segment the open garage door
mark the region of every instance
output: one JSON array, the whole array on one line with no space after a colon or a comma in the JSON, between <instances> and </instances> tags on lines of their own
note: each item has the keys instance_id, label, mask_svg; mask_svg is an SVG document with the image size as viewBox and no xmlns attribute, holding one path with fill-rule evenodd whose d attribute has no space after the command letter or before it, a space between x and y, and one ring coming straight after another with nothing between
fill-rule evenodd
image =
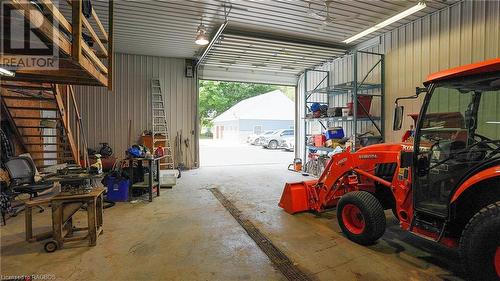
<instances>
[{"instance_id":1,"label":"open garage door","mask_svg":"<svg viewBox=\"0 0 500 281\"><path fill-rule=\"evenodd\" d=\"M340 56L345 53L345 46L302 39L242 30L228 28L220 33L218 38L204 52L199 61L199 78L210 80L235 81L287 85L296 85L298 75L306 69L316 66L330 59Z\"/></svg>"}]
</instances>

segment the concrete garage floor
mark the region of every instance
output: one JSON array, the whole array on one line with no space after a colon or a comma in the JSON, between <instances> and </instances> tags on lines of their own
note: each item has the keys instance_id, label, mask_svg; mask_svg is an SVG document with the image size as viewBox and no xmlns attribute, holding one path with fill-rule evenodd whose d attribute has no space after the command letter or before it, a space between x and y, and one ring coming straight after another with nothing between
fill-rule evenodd
<instances>
[{"instance_id":1,"label":"concrete garage floor","mask_svg":"<svg viewBox=\"0 0 500 281\"><path fill-rule=\"evenodd\" d=\"M455 264L458 258L455 252L414 237L399 230L391 214L387 213L389 228L379 243L370 247L362 247L347 240L340 232L334 212L325 213L319 217L309 212L293 216L287 214L277 207L284 182L301 180L303 176L287 171L284 164L269 165L206 167L184 173L177 186L172 189L162 189L161 196L152 202L118 203L115 207L105 210L104 234L98 238L98 245L92 248L81 242L66 245L64 249L49 254L44 252L42 243L28 243L24 241L24 214L8 220L7 226L1 227L1 276L29 274L51 274L58 280L285 280L280 272L275 269L267 257L212 194L208 189L216 187L241 210L243 215L247 217L306 273L317 280L461 280L452 274L460 269ZM49 211L41 214L34 214L36 231L49 223ZM85 221L82 211L79 220Z\"/></svg>"}]
</instances>

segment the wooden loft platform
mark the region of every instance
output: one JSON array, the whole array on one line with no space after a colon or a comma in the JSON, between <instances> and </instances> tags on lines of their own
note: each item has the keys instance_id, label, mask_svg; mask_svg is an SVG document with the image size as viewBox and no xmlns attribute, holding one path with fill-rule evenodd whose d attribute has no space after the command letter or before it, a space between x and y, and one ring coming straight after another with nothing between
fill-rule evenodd
<instances>
[{"instance_id":1,"label":"wooden loft platform","mask_svg":"<svg viewBox=\"0 0 500 281\"><path fill-rule=\"evenodd\" d=\"M36 35L35 39L42 42L25 42L26 36L21 40L12 36L6 39L8 44L25 44L42 44L45 48L50 50L55 67L47 68L24 64L29 58L38 58L40 54L27 49L9 49L0 54L0 66L7 67L14 70L16 76L12 77L1 76L3 80L10 80L59 84L87 85L102 86L112 89L113 49L113 0L109 0L107 31L94 9L89 14L87 9L87 17L82 13L83 9L82 1L76 1L70 0L57 2L59 7L49 0L30 1L26 0L6 0L4 5L11 9L11 13L5 13L1 15L3 22L18 29L13 30L23 30L25 22L30 23L31 31ZM18 20L24 17L24 22Z\"/></svg>"}]
</instances>

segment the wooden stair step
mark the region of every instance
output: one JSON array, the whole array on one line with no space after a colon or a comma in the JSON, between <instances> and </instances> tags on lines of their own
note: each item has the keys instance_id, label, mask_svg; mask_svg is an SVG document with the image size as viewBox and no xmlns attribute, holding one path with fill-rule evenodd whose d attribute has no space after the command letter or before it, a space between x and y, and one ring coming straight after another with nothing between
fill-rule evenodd
<instances>
[{"instance_id":1,"label":"wooden stair step","mask_svg":"<svg viewBox=\"0 0 500 281\"><path fill-rule=\"evenodd\" d=\"M60 118L58 117L30 117L20 116L18 117L14 116L11 118L15 119L26 120L60 120Z\"/></svg>"},{"instance_id":2,"label":"wooden stair step","mask_svg":"<svg viewBox=\"0 0 500 281\"><path fill-rule=\"evenodd\" d=\"M71 154L71 151L61 150L30 150L29 153L52 153Z\"/></svg>"},{"instance_id":3,"label":"wooden stair step","mask_svg":"<svg viewBox=\"0 0 500 281\"><path fill-rule=\"evenodd\" d=\"M57 129L59 128L44 126L24 126L20 125L22 126L16 126L19 128L26 128L41 129L46 129L44 128L51 129Z\"/></svg>"},{"instance_id":4,"label":"wooden stair step","mask_svg":"<svg viewBox=\"0 0 500 281\"><path fill-rule=\"evenodd\" d=\"M26 110L47 111L56 111L60 110L58 108L54 108L38 107L33 107L15 106L7 106L8 109L21 110Z\"/></svg>"},{"instance_id":5,"label":"wooden stair step","mask_svg":"<svg viewBox=\"0 0 500 281\"><path fill-rule=\"evenodd\" d=\"M19 100L32 101L42 101L55 102L55 99L53 98L39 97L35 97L17 96L9 96L3 95L5 96L1 96L5 99Z\"/></svg>"},{"instance_id":6,"label":"wooden stair step","mask_svg":"<svg viewBox=\"0 0 500 281\"><path fill-rule=\"evenodd\" d=\"M41 145L55 145L63 147L66 147L70 144L64 143L46 143L40 142L42 143L37 142L35 143L29 142L31 143L26 143L24 144L28 146Z\"/></svg>"},{"instance_id":7,"label":"wooden stair step","mask_svg":"<svg viewBox=\"0 0 500 281\"><path fill-rule=\"evenodd\" d=\"M55 134L57 135L49 134L39 134L37 135L21 135L21 137L64 137L63 135L59 135Z\"/></svg>"},{"instance_id":8,"label":"wooden stair step","mask_svg":"<svg viewBox=\"0 0 500 281\"><path fill-rule=\"evenodd\" d=\"M53 92L53 87L36 86L30 85L15 85L3 83L2 82L1 87L8 89L13 89L28 90L32 90L49 91Z\"/></svg>"}]
</instances>

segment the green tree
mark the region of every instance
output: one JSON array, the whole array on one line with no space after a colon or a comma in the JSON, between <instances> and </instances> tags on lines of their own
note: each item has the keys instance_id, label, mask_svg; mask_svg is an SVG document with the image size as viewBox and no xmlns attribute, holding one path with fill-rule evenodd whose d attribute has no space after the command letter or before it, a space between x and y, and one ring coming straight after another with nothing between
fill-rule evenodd
<instances>
[{"instance_id":1,"label":"green tree","mask_svg":"<svg viewBox=\"0 0 500 281\"><path fill-rule=\"evenodd\" d=\"M288 94L291 91L287 88L294 88L290 87L272 85L247 83L229 82L218 81L200 80L199 85L199 109L201 125L204 127L212 127L211 120L239 102L245 99L279 89Z\"/></svg>"}]
</instances>

